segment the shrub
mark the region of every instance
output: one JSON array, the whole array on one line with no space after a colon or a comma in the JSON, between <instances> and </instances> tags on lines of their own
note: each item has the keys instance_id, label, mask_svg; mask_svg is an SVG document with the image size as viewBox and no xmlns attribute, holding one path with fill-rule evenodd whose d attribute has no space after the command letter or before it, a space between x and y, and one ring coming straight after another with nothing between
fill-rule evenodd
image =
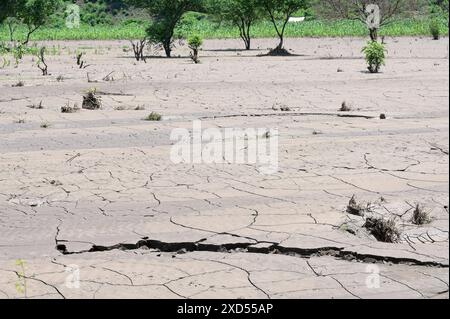
<instances>
[{"instance_id":1,"label":"shrub","mask_svg":"<svg viewBox=\"0 0 450 319\"><path fill-rule=\"evenodd\" d=\"M189 48L192 50L191 54L191 58L196 64L200 62L198 57L198 53L201 46L202 46L203 42L202 38L199 36L195 35L191 37L190 37L188 41Z\"/></svg>"},{"instance_id":2,"label":"shrub","mask_svg":"<svg viewBox=\"0 0 450 319\"><path fill-rule=\"evenodd\" d=\"M153 112L149 114L145 119L147 121L161 121L162 117L161 115L155 112Z\"/></svg>"},{"instance_id":3,"label":"shrub","mask_svg":"<svg viewBox=\"0 0 450 319\"><path fill-rule=\"evenodd\" d=\"M385 54L386 50L383 44L379 43L375 41L370 41L363 49L362 51L364 52L367 64L368 64L368 70L372 73L378 73L382 65L385 65Z\"/></svg>"},{"instance_id":4,"label":"shrub","mask_svg":"<svg viewBox=\"0 0 450 319\"><path fill-rule=\"evenodd\" d=\"M438 19L435 18L430 21L430 31L433 38L433 40L439 40L440 38L440 28Z\"/></svg>"}]
</instances>

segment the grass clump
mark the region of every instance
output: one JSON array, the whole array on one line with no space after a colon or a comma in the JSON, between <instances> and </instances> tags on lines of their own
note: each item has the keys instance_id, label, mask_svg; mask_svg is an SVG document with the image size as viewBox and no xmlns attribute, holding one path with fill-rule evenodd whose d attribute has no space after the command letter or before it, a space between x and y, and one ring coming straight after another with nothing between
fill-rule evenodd
<instances>
[{"instance_id":1,"label":"grass clump","mask_svg":"<svg viewBox=\"0 0 450 319\"><path fill-rule=\"evenodd\" d=\"M429 213L419 204L417 204L413 212L412 220L411 220L413 224L418 225L423 225L431 223L432 219Z\"/></svg>"},{"instance_id":2,"label":"grass clump","mask_svg":"<svg viewBox=\"0 0 450 319\"><path fill-rule=\"evenodd\" d=\"M386 50L384 45L378 42L374 41L370 41L363 49L362 51L364 52L367 64L368 64L368 69L370 73L379 73L380 69L382 65L385 65L385 54Z\"/></svg>"},{"instance_id":3,"label":"grass clump","mask_svg":"<svg viewBox=\"0 0 450 319\"><path fill-rule=\"evenodd\" d=\"M154 112L152 112L143 120L150 121L160 121L162 120L162 116L158 113Z\"/></svg>"},{"instance_id":4,"label":"grass clump","mask_svg":"<svg viewBox=\"0 0 450 319\"><path fill-rule=\"evenodd\" d=\"M396 224L395 220L391 219L387 220L382 218L367 218L364 226L378 241L388 243L398 243L400 240L401 233Z\"/></svg>"}]
</instances>

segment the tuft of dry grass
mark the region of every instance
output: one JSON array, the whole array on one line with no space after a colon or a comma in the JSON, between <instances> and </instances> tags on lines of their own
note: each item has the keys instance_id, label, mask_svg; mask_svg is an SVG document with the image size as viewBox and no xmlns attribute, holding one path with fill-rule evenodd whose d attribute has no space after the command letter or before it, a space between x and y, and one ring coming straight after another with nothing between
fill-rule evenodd
<instances>
[{"instance_id":1,"label":"tuft of dry grass","mask_svg":"<svg viewBox=\"0 0 450 319\"><path fill-rule=\"evenodd\" d=\"M378 241L388 243L398 243L400 240L401 233L396 224L395 220L391 219L387 220L382 218L368 218L365 223L363 227L370 231L370 232Z\"/></svg>"},{"instance_id":2,"label":"tuft of dry grass","mask_svg":"<svg viewBox=\"0 0 450 319\"><path fill-rule=\"evenodd\" d=\"M423 225L431 223L432 219L429 213L419 204L417 204L413 212L411 222L416 225Z\"/></svg>"}]
</instances>

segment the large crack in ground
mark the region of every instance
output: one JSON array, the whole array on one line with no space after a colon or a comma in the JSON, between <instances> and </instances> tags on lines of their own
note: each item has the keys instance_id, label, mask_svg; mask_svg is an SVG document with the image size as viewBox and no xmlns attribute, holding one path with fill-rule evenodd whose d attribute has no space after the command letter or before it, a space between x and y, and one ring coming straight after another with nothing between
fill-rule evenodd
<instances>
[{"instance_id":1,"label":"large crack in ground","mask_svg":"<svg viewBox=\"0 0 450 319\"><path fill-rule=\"evenodd\" d=\"M63 240L58 240L56 249L64 255L80 254L94 252L102 252L116 250L135 250L145 248L167 253L183 254L190 252L245 253L258 254L277 254L307 259L312 257L329 256L342 260L363 262L376 263L388 263L415 266L422 266L444 268L449 268L449 265L438 262L430 261L422 261L411 258L404 258L367 254L362 254L336 247L305 248L295 247L286 247L277 243L260 241L256 241L256 243L233 243L213 244L203 243L206 239L195 242L167 242L145 238L135 243L121 243L109 246L92 245L91 249L76 251L69 251Z\"/></svg>"}]
</instances>

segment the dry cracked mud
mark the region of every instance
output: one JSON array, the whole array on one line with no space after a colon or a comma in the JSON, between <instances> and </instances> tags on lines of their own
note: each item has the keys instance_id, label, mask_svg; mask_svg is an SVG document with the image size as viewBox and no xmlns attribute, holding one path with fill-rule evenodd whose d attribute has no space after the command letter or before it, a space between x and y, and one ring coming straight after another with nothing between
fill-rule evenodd
<instances>
[{"instance_id":1,"label":"dry cracked mud","mask_svg":"<svg viewBox=\"0 0 450 319\"><path fill-rule=\"evenodd\" d=\"M448 37L437 42L424 38L386 39L389 58L381 74L368 74L360 52L364 39L289 39L287 46L299 55L288 57L258 57L276 42L271 40L256 40L257 49L248 52L229 49L242 46L239 41L222 40L206 41L198 66L191 63L186 49L176 48L177 59L149 58L146 63L133 61L128 42L45 42L58 53L47 57L51 75L43 78L29 56L17 67L0 68L0 298L448 298L449 268L449 171L449 82ZM200 119L204 128L279 128L279 171L265 176L254 164L175 164L170 161L171 131L176 128L192 129L192 121ZM380 242L363 227L366 216L393 219L401 233L397 243ZM61 113L61 106L81 106L83 93L94 87L102 99L103 109ZM417 203L432 217L430 223L415 226L411 218ZM348 213L346 207L354 194L365 207L364 217ZM76 66L75 51L84 50L87 69ZM152 111L163 115L161 122L142 120ZM349 112L338 112L343 100L353 109ZM25 86L12 87L20 80Z\"/></svg>"}]
</instances>

